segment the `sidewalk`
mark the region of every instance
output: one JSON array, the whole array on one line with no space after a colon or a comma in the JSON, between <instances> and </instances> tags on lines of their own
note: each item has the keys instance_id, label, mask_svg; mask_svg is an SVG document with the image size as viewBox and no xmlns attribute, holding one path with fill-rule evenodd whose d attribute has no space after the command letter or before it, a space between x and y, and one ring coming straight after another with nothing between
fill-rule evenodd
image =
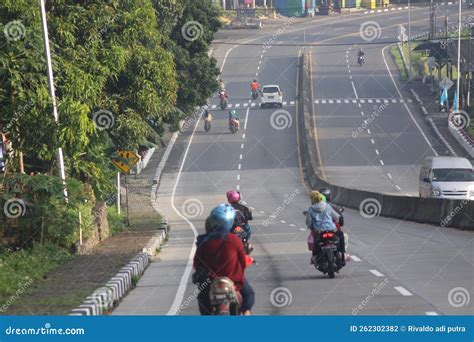
<instances>
[{"instance_id":1,"label":"sidewalk","mask_svg":"<svg viewBox=\"0 0 474 342\"><path fill-rule=\"evenodd\" d=\"M128 176L129 189L130 217L131 226L128 230L110 237L98 245L88 255L78 255L68 262L46 275L44 280L34 283L27 293L22 296L4 313L8 315L67 315L71 309L75 308L83 302L84 298L103 285L112 277L138 253L156 233L162 219L153 208L150 201L150 190L153 184L153 180L157 168L165 149L158 147L146 168L137 176Z\"/></svg>"},{"instance_id":2,"label":"sidewalk","mask_svg":"<svg viewBox=\"0 0 474 342\"><path fill-rule=\"evenodd\" d=\"M445 149L445 155L456 155L460 157L471 158L467 152L452 135L448 127L448 113L444 113L439 110L439 97L437 96L438 88L436 82L434 85L435 91L435 95L432 95L430 89L430 84L425 84L420 81L414 81L406 86L407 89L413 89L419 97L427 111L427 114L423 113L426 118L431 117L439 132L446 142L444 143Z\"/></svg>"}]
</instances>

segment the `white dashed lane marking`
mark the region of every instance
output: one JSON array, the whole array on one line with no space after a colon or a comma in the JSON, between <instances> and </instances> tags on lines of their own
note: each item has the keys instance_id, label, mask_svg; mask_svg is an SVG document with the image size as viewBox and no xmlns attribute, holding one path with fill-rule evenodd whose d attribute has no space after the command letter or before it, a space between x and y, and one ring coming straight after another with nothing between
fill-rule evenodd
<instances>
[{"instance_id":1,"label":"white dashed lane marking","mask_svg":"<svg viewBox=\"0 0 474 342\"><path fill-rule=\"evenodd\" d=\"M377 277L383 277L384 275L380 272L378 270L372 269L369 271Z\"/></svg>"},{"instance_id":2,"label":"white dashed lane marking","mask_svg":"<svg viewBox=\"0 0 474 342\"><path fill-rule=\"evenodd\" d=\"M413 294L403 287L401 286L395 286L394 289L398 291L403 296L413 296Z\"/></svg>"}]
</instances>

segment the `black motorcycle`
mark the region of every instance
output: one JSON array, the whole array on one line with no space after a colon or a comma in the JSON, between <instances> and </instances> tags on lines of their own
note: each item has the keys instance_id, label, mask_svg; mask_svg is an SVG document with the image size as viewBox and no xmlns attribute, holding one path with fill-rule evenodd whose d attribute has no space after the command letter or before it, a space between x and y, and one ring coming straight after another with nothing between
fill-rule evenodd
<instances>
[{"instance_id":1,"label":"black motorcycle","mask_svg":"<svg viewBox=\"0 0 474 342\"><path fill-rule=\"evenodd\" d=\"M316 249L316 254L312 258L312 262L315 266L316 269L324 274L328 274L329 278L334 278L336 273L344 266L344 262L343 253L338 249L339 243L339 238L335 231L319 231L319 237L315 242L314 240L313 250ZM302 212L306 217L307 211Z\"/></svg>"},{"instance_id":2,"label":"black motorcycle","mask_svg":"<svg viewBox=\"0 0 474 342\"><path fill-rule=\"evenodd\" d=\"M207 133L209 132L211 128L211 124L210 121L205 121L204 128L204 129Z\"/></svg>"},{"instance_id":3,"label":"black motorcycle","mask_svg":"<svg viewBox=\"0 0 474 342\"><path fill-rule=\"evenodd\" d=\"M362 66L365 62L365 60L364 56L359 56L358 59L358 63L360 66L361 68Z\"/></svg>"},{"instance_id":4,"label":"black motorcycle","mask_svg":"<svg viewBox=\"0 0 474 342\"><path fill-rule=\"evenodd\" d=\"M258 98L259 94L259 90L252 90L251 92L251 96L252 100L256 100Z\"/></svg>"}]
</instances>

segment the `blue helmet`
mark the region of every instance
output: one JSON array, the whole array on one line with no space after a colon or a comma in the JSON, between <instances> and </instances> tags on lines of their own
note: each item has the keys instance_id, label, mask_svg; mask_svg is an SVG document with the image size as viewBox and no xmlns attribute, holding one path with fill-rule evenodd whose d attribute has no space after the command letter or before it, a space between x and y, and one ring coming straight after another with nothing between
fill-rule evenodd
<instances>
[{"instance_id":1,"label":"blue helmet","mask_svg":"<svg viewBox=\"0 0 474 342\"><path fill-rule=\"evenodd\" d=\"M232 229L234 221L236 214L235 209L231 205L227 204L220 204L212 210L210 215L207 220L210 228L215 231L219 231L224 233L228 232Z\"/></svg>"},{"instance_id":2,"label":"blue helmet","mask_svg":"<svg viewBox=\"0 0 474 342\"><path fill-rule=\"evenodd\" d=\"M236 111L232 109L232 110L229 111L229 114L232 115L236 115Z\"/></svg>"}]
</instances>

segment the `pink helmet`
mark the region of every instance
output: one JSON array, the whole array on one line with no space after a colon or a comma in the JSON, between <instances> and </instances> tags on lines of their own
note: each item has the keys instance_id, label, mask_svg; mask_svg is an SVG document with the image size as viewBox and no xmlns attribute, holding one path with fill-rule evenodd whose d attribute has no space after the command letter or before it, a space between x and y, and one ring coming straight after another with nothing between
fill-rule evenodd
<instances>
[{"instance_id":1,"label":"pink helmet","mask_svg":"<svg viewBox=\"0 0 474 342\"><path fill-rule=\"evenodd\" d=\"M233 204L235 203L239 203L241 198L240 192L239 192L235 190L231 190L227 192L226 195L229 203Z\"/></svg>"}]
</instances>

